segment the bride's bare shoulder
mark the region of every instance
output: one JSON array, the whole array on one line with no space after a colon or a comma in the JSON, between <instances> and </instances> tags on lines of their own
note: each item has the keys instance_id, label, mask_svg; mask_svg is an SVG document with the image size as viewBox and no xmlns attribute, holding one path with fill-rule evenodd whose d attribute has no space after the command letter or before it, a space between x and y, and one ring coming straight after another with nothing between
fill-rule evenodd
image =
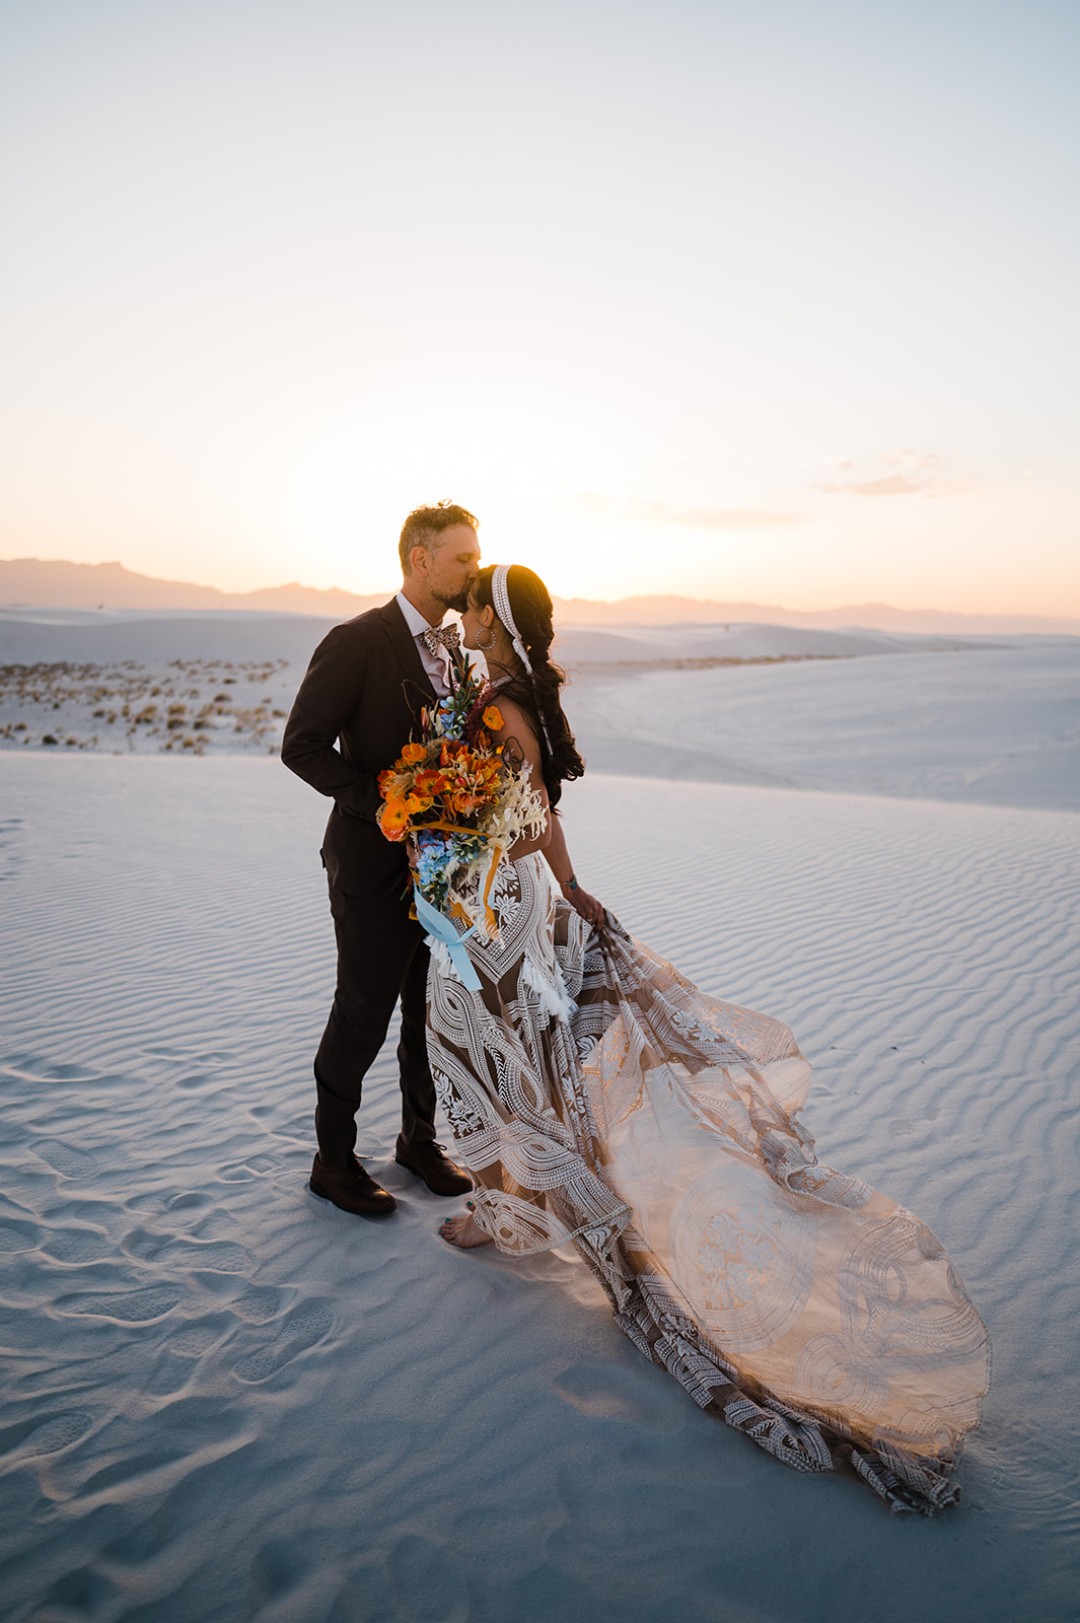
<instances>
[{"instance_id":1,"label":"bride's bare shoulder","mask_svg":"<svg viewBox=\"0 0 1080 1623\"><path fill-rule=\"evenodd\" d=\"M500 715L502 727L490 729L496 742L506 745L515 745L527 756L539 755L538 737L534 722L528 711L515 700L496 693L491 702Z\"/></svg>"},{"instance_id":2,"label":"bride's bare shoulder","mask_svg":"<svg viewBox=\"0 0 1080 1623\"><path fill-rule=\"evenodd\" d=\"M497 691L490 700L490 706L499 712L503 723L502 728L492 730L498 732L505 732L512 727L516 729L524 728L530 732L534 732L533 722L526 709L515 700Z\"/></svg>"}]
</instances>

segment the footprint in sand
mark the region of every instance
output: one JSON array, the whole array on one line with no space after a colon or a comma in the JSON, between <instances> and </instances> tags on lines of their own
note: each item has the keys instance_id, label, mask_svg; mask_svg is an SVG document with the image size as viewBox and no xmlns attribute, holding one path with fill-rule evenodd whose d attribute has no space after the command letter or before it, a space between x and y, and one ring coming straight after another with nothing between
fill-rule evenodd
<instances>
[{"instance_id":1,"label":"footprint in sand","mask_svg":"<svg viewBox=\"0 0 1080 1623\"><path fill-rule=\"evenodd\" d=\"M124 1248L137 1260L153 1264L166 1264L172 1269L226 1273L245 1273L251 1270L251 1257L242 1245L224 1241L201 1241L161 1234L145 1229L135 1229L128 1239Z\"/></svg>"},{"instance_id":2,"label":"footprint in sand","mask_svg":"<svg viewBox=\"0 0 1080 1623\"><path fill-rule=\"evenodd\" d=\"M588 1418L630 1422L636 1427L643 1427L656 1432L667 1432L672 1429L661 1407L645 1413L642 1409L637 1369L609 1363L587 1363L565 1369L552 1380L552 1388L566 1403Z\"/></svg>"},{"instance_id":3,"label":"footprint in sand","mask_svg":"<svg viewBox=\"0 0 1080 1623\"><path fill-rule=\"evenodd\" d=\"M312 1135L312 1125L310 1115L300 1115L273 1127L269 1130L275 1138L281 1138L302 1144L306 1147L310 1143Z\"/></svg>"},{"instance_id":4,"label":"footprint in sand","mask_svg":"<svg viewBox=\"0 0 1080 1623\"><path fill-rule=\"evenodd\" d=\"M64 1177L73 1178L86 1175L93 1171L95 1164L91 1156L59 1140L39 1140L31 1144L30 1148L43 1162Z\"/></svg>"},{"instance_id":5,"label":"footprint in sand","mask_svg":"<svg viewBox=\"0 0 1080 1623\"><path fill-rule=\"evenodd\" d=\"M67 1081L99 1083L107 1079L97 1071L72 1063L51 1061L35 1054L23 1053L9 1056L0 1061L0 1065L21 1079L35 1081Z\"/></svg>"},{"instance_id":6,"label":"footprint in sand","mask_svg":"<svg viewBox=\"0 0 1080 1623\"><path fill-rule=\"evenodd\" d=\"M218 1175L219 1181L230 1182L243 1182L266 1174L280 1165L280 1158L264 1153L260 1153L241 1162L227 1164L220 1169Z\"/></svg>"},{"instance_id":7,"label":"footprint in sand","mask_svg":"<svg viewBox=\"0 0 1080 1623\"><path fill-rule=\"evenodd\" d=\"M56 1304L57 1311L67 1316L105 1318L128 1324L143 1324L164 1317L177 1305L183 1293L179 1286L162 1285L152 1286L121 1294L81 1294L59 1298Z\"/></svg>"},{"instance_id":8,"label":"footprint in sand","mask_svg":"<svg viewBox=\"0 0 1080 1623\"><path fill-rule=\"evenodd\" d=\"M200 1072L190 1074L180 1079L175 1085L180 1089L186 1091L200 1091L216 1083L220 1084L222 1080L219 1074L215 1072Z\"/></svg>"},{"instance_id":9,"label":"footprint in sand","mask_svg":"<svg viewBox=\"0 0 1080 1623\"><path fill-rule=\"evenodd\" d=\"M252 1324L264 1324L280 1315L294 1294L273 1286L248 1286L232 1304L234 1313L240 1318Z\"/></svg>"},{"instance_id":10,"label":"footprint in sand","mask_svg":"<svg viewBox=\"0 0 1080 1623\"><path fill-rule=\"evenodd\" d=\"M59 1228L53 1231L46 1230L41 1241L41 1255L61 1264L76 1264L104 1260L115 1255L115 1248L108 1237L90 1228L72 1226Z\"/></svg>"},{"instance_id":11,"label":"footprint in sand","mask_svg":"<svg viewBox=\"0 0 1080 1623\"><path fill-rule=\"evenodd\" d=\"M161 1257L172 1267L194 1272L208 1272L232 1274L250 1273L253 1266L251 1256L243 1246L232 1242L218 1241L176 1240L169 1243L164 1249Z\"/></svg>"},{"instance_id":12,"label":"footprint in sand","mask_svg":"<svg viewBox=\"0 0 1080 1623\"><path fill-rule=\"evenodd\" d=\"M10 1255L18 1254L36 1249L41 1242L41 1231L38 1225L18 1219L5 1219L0 1222L0 1253Z\"/></svg>"},{"instance_id":13,"label":"footprint in sand","mask_svg":"<svg viewBox=\"0 0 1080 1623\"><path fill-rule=\"evenodd\" d=\"M54 1063L42 1061L40 1065L41 1076L50 1080L55 1080L93 1083L100 1086L108 1082L115 1082L123 1079L113 1076L109 1076L76 1064L61 1062Z\"/></svg>"},{"instance_id":14,"label":"footprint in sand","mask_svg":"<svg viewBox=\"0 0 1080 1623\"><path fill-rule=\"evenodd\" d=\"M117 1585L98 1571L90 1567L80 1567L66 1573L55 1581L40 1597L40 1607L35 1609L40 1617L76 1617L85 1618L117 1615L119 1601Z\"/></svg>"},{"instance_id":15,"label":"footprint in sand","mask_svg":"<svg viewBox=\"0 0 1080 1623\"><path fill-rule=\"evenodd\" d=\"M170 1211L199 1210L212 1204L210 1197L199 1191L192 1191L179 1194L173 1197L166 1203Z\"/></svg>"},{"instance_id":16,"label":"footprint in sand","mask_svg":"<svg viewBox=\"0 0 1080 1623\"><path fill-rule=\"evenodd\" d=\"M261 1175L274 1170L281 1165L281 1157L266 1153L261 1153L249 1158L245 1164L253 1171Z\"/></svg>"},{"instance_id":17,"label":"footprint in sand","mask_svg":"<svg viewBox=\"0 0 1080 1623\"><path fill-rule=\"evenodd\" d=\"M160 1193L148 1193L131 1197L123 1202L124 1210L137 1213L149 1213L153 1215L159 1215L167 1209L169 1203L167 1197Z\"/></svg>"},{"instance_id":18,"label":"footprint in sand","mask_svg":"<svg viewBox=\"0 0 1080 1623\"><path fill-rule=\"evenodd\" d=\"M316 1303L295 1310L283 1320L276 1330L273 1341L240 1359L233 1371L244 1383L255 1384L269 1379L297 1357L323 1339L333 1327L335 1321L331 1310L323 1304Z\"/></svg>"},{"instance_id":19,"label":"footprint in sand","mask_svg":"<svg viewBox=\"0 0 1080 1623\"><path fill-rule=\"evenodd\" d=\"M43 1423L37 1425L19 1442L4 1452L4 1459L25 1459L57 1453L82 1439L93 1425L93 1416L83 1411L68 1411L54 1416Z\"/></svg>"},{"instance_id":20,"label":"footprint in sand","mask_svg":"<svg viewBox=\"0 0 1080 1623\"><path fill-rule=\"evenodd\" d=\"M283 1614L289 1604L286 1597L294 1596L310 1572L310 1556L293 1543L281 1538L272 1538L261 1547L251 1562L248 1587L252 1613L259 1613L264 1607Z\"/></svg>"},{"instance_id":21,"label":"footprint in sand","mask_svg":"<svg viewBox=\"0 0 1080 1623\"><path fill-rule=\"evenodd\" d=\"M198 1359L224 1341L235 1322L230 1314L217 1312L188 1322L169 1339L169 1351L180 1356Z\"/></svg>"},{"instance_id":22,"label":"footprint in sand","mask_svg":"<svg viewBox=\"0 0 1080 1623\"><path fill-rule=\"evenodd\" d=\"M164 1251L171 1241L173 1236L157 1233L151 1229L135 1228L127 1237L124 1243L124 1250L138 1261L154 1264L159 1261Z\"/></svg>"},{"instance_id":23,"label":"footprint in sand","mask_svg":"<svg viewBox=\"0 0 1080 1623\"><path fill-rule=\"evenodd\" d=\"M459 1562L448 1545L435 1543L422 1536L409 1534L398 1540L390 1550L387 1560L387 1568L403 1614L415 1623L467 1623L470 1613L467 1588Z\"/></svg>"}]
</instances>

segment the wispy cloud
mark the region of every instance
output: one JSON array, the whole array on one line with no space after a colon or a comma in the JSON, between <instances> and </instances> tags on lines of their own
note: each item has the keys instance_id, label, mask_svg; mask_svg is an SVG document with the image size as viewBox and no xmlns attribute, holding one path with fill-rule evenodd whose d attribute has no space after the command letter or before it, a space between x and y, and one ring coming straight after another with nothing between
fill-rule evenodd
<instances>
[{"instance_id":1,"label":"wispy cloud","mask_svg":"<svg viewBox=\"0 0 1080 1623\"><path fill-rule=\"evenodd\" d=\"M922 470L933 467L943 466L945 459L938 453L916 451L912 448L902 448L883 453L880 460L887 465L907 470Z\"/></svg>"},{"instance_id":2,"label":"wispy cloud","mask_svg":"<svg viewBox=\"0 0 1080 1623\"><path fill-rule=\"evenodd\" d=\"M694 507L653 499L627 497L621 498L595 493L581 493L580 502L594 510L601 509L629 519L711 531L740 531L791 526L801 522L801 515L789 511L739 507Z\"/></svg>"},{"instance_id":3,"label":"wispy cloud","mask_svg":"<svg viewBox=\"0 0 1080 1623\"><path fill-rule=\"evenodd\" d=\"M836 470L854 473L861 467L860 476L819 482L812 488L827 495L851 495L882 498L915 496L934 499L961 496L973 489L971 485L948 475L946 460L939 453L917 451L911 448L903 448L860 458L837 458L831 465ZM880 472L882 468L899 471Z\"/></svg>"},{"instance_id":4,"label":"wispy cloud","mask_svg":"<svg viewBox=\"0 0 1080 1623\"><path fill-rule=\"evenodd\" d=\"M813 488L828 494L853 494L862 496L881 497L927 494L935 491L930 483L915 481L905 475L893 475L874 479L819 483Z\"/></svg>"}]
</instances>

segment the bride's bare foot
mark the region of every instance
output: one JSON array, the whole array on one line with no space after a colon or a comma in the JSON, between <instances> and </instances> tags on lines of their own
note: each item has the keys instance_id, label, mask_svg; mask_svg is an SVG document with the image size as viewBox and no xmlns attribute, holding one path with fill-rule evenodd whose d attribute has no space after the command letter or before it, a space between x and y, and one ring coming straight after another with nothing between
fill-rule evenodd
<instances>
[{"instance_id":1,"label":"bride's bare foot","mask_svg":"<svg viewBox=\"0 0 1080 1623\"><path fill-rule=\"evenodd\" d=\"M478 1225L473 1214L475 1210L474 1202L469 1201L466 1213L446 1220L439 1226L438 1234L448 1243L462 1249L470 1249L492 1243L491 1239Z\"/></svg>"}]
</instances>

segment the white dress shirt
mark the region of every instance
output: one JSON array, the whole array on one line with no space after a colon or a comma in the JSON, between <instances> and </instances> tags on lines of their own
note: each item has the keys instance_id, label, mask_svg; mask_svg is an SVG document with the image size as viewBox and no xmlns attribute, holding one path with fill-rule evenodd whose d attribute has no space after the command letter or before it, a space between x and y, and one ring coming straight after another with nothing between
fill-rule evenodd
<instances>
[{"instance_id":1,"label":"white dress shirt","mask_svg":"<svg viewBox=\"0 0 1080 1623\"><path fill-rule=\"evenodd\" d=\"M422 634L430 628L430 623L425 617L400 591L396 596L396 601L415 640L423 666L432 683L437 696L442 697L450 692L449 672L450 668L450 656L448 650L440 648L437 653L433 653L422 640Z\"/></svg>"}]
</instances>

